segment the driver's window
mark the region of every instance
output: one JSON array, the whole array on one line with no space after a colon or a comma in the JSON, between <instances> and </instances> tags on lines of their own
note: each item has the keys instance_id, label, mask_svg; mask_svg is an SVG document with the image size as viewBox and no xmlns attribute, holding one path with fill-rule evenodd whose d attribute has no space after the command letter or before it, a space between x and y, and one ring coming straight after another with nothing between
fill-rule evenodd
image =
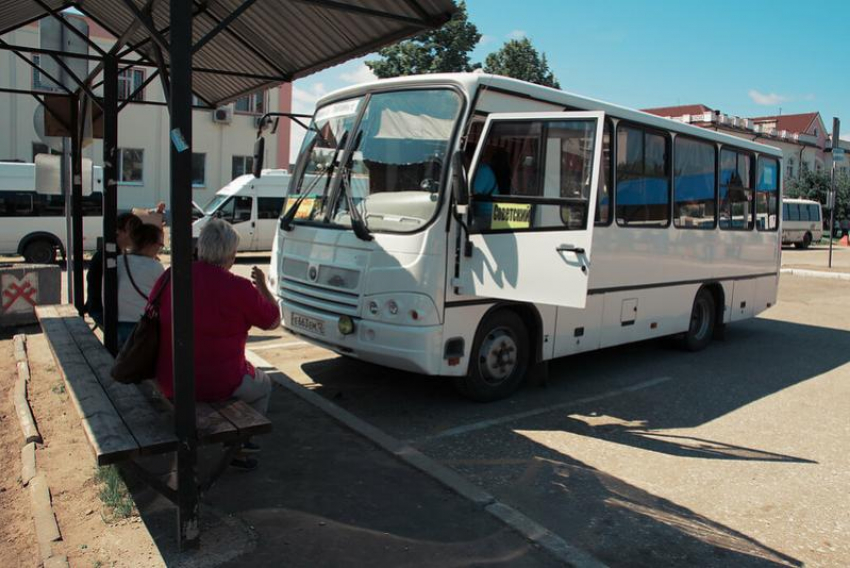
<instances>
[{"instance_id":1,"label":"driver's window","mask_svg":"<svg viewBox=\"0 0 850 568\"><path fill-rule=\"evenodd\" d=\"M215 216L220 219L225 220L230 222L233 217L233 212L234 208L235 198L231 197L217 209L215 211Z\"/></svg>"},{"instance_id":2,"label":"driver's window","mask_svg":"<svg viewBox=\"0 0 850 568\"><path fill-rule=\"evenodd\" d=\"M251 219L252 213L252 197L234 197L234 204L233 223L238 223L252 220Z\"/></svg>"},{"instance_id":3,"label":"driver's window","mask_svg":"<svg viewBox=\"0 0 850 568\"><path fill-rule=\"evenodd\" d=\"M593 157L597 124L596 119L574 120L514 120L494 121L481 147L478 163L471 179L471 228L473 232L516 231L557 228L575 230L586 228L588 207L592 184Z\"/></svg>"}]
</instances>

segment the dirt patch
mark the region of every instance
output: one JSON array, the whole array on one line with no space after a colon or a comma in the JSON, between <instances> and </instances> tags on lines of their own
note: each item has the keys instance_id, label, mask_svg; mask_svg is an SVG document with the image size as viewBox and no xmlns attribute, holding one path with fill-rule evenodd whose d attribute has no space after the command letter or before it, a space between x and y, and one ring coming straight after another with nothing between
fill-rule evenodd
<instances>
[{"instance_id":1,"label":"dirt patch","mask_svg":"<svg viewBox=\"0 0 850 568\"><path fill-rule=\"evenodd\" d=\"M13 348L13 342L10 338L0 341L0 463L4 464L0 470L0 541L3 545L0 549L0 566L9 567L35 567L40 563L35 537L35 531L30 510L30 498L27 490L20 485L20 451L23 444L23 436L15 413L12 397L17 374Z\"/></svg>"},{"instance_id":2,"label":"dirt patch","mask_svg":"<svg viewBox=\"0 0 850 568\"><path fill-rule=\"evenodd\" d=\"M28 336L28 353L32 379L28 396L45 445L37 448L36 459L39 472L46 475L51 492L54 510L63 540L54 544L54 554L67 555L71 567L161 567L163 563L148 533L135 510L125 519L103 504L99 496L102 486L96 479L97 469L77 413L56 367L44 336L38 333ZM17 541L36 542L32 528L28 534L21 534L13 539L16 546L25 546ZM3 355L7 349L11 358L12 352L11 341L2 341ZM18 463L20 457L16 455L3 463ZM15 565L5 562L0 555L0 566ZM35 544L25 549L35 551ZM20 566L36 566L34 562ZM5 365L5 355L0 360ZM19 475L17 466L14 475ZM19 428L16 435L20 438Z\"/></svg>"}]
</instances>

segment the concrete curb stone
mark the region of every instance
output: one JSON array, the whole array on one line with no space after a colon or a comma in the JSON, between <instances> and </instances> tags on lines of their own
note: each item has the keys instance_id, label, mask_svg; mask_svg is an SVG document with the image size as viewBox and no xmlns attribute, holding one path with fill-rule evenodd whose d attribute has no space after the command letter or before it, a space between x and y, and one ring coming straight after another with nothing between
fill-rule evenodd
<instances>
[{"instance_id":1,"label":"concrete curb stone","mask_svg":"<svg viewBox=\"0 0 850 568\"><path fill-rule=\"evenodd\" d=\"M780 274L788 274L803 277L809 277L842 280L850 280L850 273L840 272L832 272L813 270L790 268L784 268L780 270Z\"/></svg>"},{"instance_id":2,"label":"concrete curb stone","mask_svg":"<svg viewBox=\"0 0 850 568\"><path fill-rule=\"evenodd\" d=\"M52 509L50 493L45 476L38 473L30 482L29 487L30 491L32 511L36 532L36 536L41 556L44 562L52 556L52 543L61 539L61 535Z\"/></svg>"},{"instance_id":3,"label":"concrete curb stone","mask_svg":"<svg viewBox=\"0 0 850 568\"><path fill-rule=\"evenodd\" d=\"M36 468L35 449L35 442L30 442L23 447L21 451L21 476L22 484L25 488L35 476L37 472Z\"/></svg>"}]
</instances>

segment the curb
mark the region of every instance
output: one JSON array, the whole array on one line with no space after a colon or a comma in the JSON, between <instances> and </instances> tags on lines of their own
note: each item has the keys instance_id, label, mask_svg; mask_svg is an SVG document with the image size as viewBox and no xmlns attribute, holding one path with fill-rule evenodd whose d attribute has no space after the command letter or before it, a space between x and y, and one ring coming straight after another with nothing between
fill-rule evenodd
<instances>
[{"instance_id":1,"label":"curb","mask_svg":"<svg viewBox=\"0 0 850 568\"><path fill-rule=\"evenodd\" d=\"M500 502L491 494L464 478L453 470L438 463L410 445L393 437L298 383L251 350L246 349L247 358L253 365L262 369L275 382L297 396L325 413L335 420L401 460L436 480L456 493L479 506L486 512L562 561L578 568L605 568L606 565L585 551L578 549L512 507Z\"/></svg>"},{"instance_id":2,"label":"curb","mask_svg":"<svg viewBox=\"0 0 850 568\"><path fill-rule=\"evenodd\" d=\"M26 346L26 337L23 333L14 336L14 354L17 364L18 377L14 391L14 403L25 441L21 451L21 486L28 487L31 499L31 512L34 523L38 547L44 568L66 568L70 565L64 555L53 555L52 543L63 540L52 507L51 495L45 475L38 473L36 462L36 444L42 444L43 440L38 430L27 398L27 385L31 379Z\"/></svg>"},{"instance_id":3,"label":"curb","mask_svg":"<svg viewBox=\"0 0 850 568\"><path fill-rule=\"evenodd\" d=\"M30 379L30 372L28 364L26 349L26 335L19 334L14 336L14 348L18 378L15 384L13 398L15 408L26 444L34 442L42 444L42 439L38 431L27 397L27 386Z\"/></svg>"},{"instance_id":4,"label":"curb","mask_svg":"<svg viewBox=\"0 0 850 568\"><path fill-rule=\"evenodd\" d=\"M850 280L850 273L840 272L830 272L814 270L800 269L784 268L779 270L781 274L788 274L803 277L809 277L840 280Z\"/></svg>"}]
</instances>

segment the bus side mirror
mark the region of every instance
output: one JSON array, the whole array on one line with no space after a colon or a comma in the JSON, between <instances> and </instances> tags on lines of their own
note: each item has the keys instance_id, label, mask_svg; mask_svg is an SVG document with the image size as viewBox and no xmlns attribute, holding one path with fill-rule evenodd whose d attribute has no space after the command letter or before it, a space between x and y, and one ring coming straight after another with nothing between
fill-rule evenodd
<instances>
[{"instance_id":1,"label":"bus side mirror","mask_svg":"<svg viewBox=\"0 0 850 568\"><path fill-rule=\"evenodd\" d=\"M264 137L261 136L255 141L253 153L253 163L252 172L255 178L260 178L263 166L264 150L265 142Z\"/></svg>"},{"instance_id":2,"label":"bus side mirror","mask_svg":"<svg viewBox=\"0 0 850 568\"><path fill-rule=\"evenodd\" d=\"M454 200L457 205L468 205L469 201L469 191L467 175L463 160L463 152L459 150L453 154L453 164L452 188Z\"/></svg>"}]
</instances>

